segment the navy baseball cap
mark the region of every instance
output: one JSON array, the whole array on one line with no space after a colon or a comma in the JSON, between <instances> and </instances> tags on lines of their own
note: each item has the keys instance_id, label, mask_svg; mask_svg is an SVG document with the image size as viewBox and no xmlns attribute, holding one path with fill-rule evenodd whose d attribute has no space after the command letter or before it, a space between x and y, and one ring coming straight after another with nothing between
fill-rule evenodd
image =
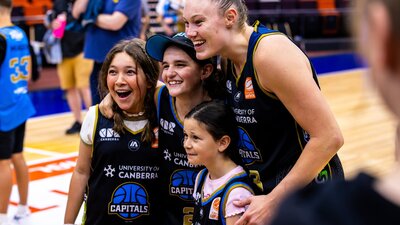
<instances>
[{"instance_id":1,"label":"navy baseball cap","mask_svg":"<svg viewBox=\"0 0 400 225\"><path fill-rule=\"evenodd\" d=\"M171 37L165 35L157 34L152 36L147 40L146 45L146 51L149 56L154 59L161 62L163 60L163 56L166 49L170 46L176 46L180 48L186 52L191 58L197 62L202 62L207 60L198 60L196 57L196 51L195 51L193 42L188 38L184 32L180 32Z\"/></svg>"}]
</instances>

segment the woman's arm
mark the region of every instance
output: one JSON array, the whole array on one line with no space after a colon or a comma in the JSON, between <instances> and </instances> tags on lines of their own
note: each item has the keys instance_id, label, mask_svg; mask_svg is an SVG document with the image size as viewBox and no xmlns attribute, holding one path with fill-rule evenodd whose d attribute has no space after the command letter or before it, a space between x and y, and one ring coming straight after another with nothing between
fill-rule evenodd
<instances>
[{"instance_id":1,"label":"woman's arm","mask_svg":"<svg viewBox=\"0 0 400 225\"><path fill-rule=\"evenodd\" d=\"M274 93L285 106L300 126L310 135L310 139L306 145L299 158L291 170L281 182L267 195L257 196L251 198L246 202L251 204L248 210L240 219L237 224L242 224L246 222L249 224L263 224L267 223L273 214L276 207L280 202L282 198L294 189L303 187L310 183L324 167L335 154L343 144L343 138L339 127L330 109L321 92L313 79L311 66L306 56L289 39L282 35L272 35L262 39L255 54L254 61L254 65L257 72L260 84L266 91Z\"/></svg>"},{"instance_id":2,"label":"woman's arm","mask_svg":"<svg viewBox=\"0 0 400 225\"><path fill-rule=\"evenodd\" d=\"M299 159L289 173L274 190L272 194L276 191L286 193L296 188L303 187L311 182L337 152L343 144L343 136L334 116L329 106L315 82L312 75L312 70L309 61L302 51L287 38L281 35L274 35L262 40L256 53L254 61L255 67L258 74L261 85L265 90L275 93L279 99L285 106L300 126L310 135L310 139L302 152Z\"/></svg>"},{"instance_id":3,"label":"woman's arm","mask_svg":"<svg viewBox=\"0 0 400 225\"><path fill-rule=\"evenodd\" d=\"M90 174L91 156L92 146L85 144L81 139L79 149L79 154L76 166L74 172L73 172L69 189L68 197L64 221L65 224L74 224L78 214L84 198L85 189L87 185Z\"/></svg>"}]
</instances>

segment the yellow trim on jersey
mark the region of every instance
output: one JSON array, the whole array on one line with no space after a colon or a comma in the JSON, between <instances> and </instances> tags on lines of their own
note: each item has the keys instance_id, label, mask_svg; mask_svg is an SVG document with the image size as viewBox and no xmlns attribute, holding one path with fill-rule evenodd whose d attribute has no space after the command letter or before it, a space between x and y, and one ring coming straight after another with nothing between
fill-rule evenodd
<instances>
[{"instance_id":1,"label":"yellow trim on jersey","mask_svg":"<svg viewBox=\"0 0 400 225\"><path fill-rule=\"evenodd\" d=\"M238 183L236 184L231 186L227 191L225 195L224 200L222 206L223 218L227 219L225 218L226 216L226 206L227 202L230 192L237 188L241 187L248 190L250 192L254 195L255 195L254 191L249 186L242 183Z\"/></svg>"},{"instance_id":2,"label":"yellow trim on jersey","mask_svg":"<svg viewBox=\"0 0 400 225\"><path fill-rule=\"evenodd\" d=\"M278 100L278 98L275 94L264 89L260 82L258 76L258 72L257 74L256 69L254 65L254 58L255 52L262 38L267 37L265 36L278 35L284 35L283 33L279 32L273 32L275 33L270 33L261 35L257 41L253 49L252 57L253 59L253 70L254 76L258 85L262 92L268 96L273 99Z\"/></svg>"},{"instance_id":3,"label":"yellow trim on jersey","mask_svg":"<svg viewBox=\"0 0 400 225\"><path fill-rule=\"evenodd\" d=\"M93 137L92 144L92 151L91 158L93 157L94 151L94 145L95 139L94 141L95 133L97 128L98 118L99 104L96 104L95 107L95 117L93 129L92 134L92 139Z\"/></svg>"},{"instance_id":4,"label":"yellow trim on jersey","mask_svg":"<svg viewBox=\"0 0 400 225\"><path fill-rule=\"evenodd\" d=\"M225 185L223 185L214 191L213 192L209 197L205 198L203 198L204 192L203 194L204 188L205 179L202 186L201 195L202 197L202 201L203 203L208 201L214 197L214 195L224 188L225 188ZM226 183L229 183L231 180L236 178L246 173L246 171L242 171L242 172L236 174L229 179ZM209 171L208 173L204 175L207 176L209 175ZM203 178L206 179L207 179L207 177Z\"/></svg>"}]
</instances>

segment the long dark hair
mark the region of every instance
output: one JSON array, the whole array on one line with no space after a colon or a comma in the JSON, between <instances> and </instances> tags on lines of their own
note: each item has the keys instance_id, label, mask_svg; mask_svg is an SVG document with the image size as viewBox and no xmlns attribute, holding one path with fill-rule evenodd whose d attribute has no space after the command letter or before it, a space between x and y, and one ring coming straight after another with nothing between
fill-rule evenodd
<instances>
[{"instance_id":1,"label":"long dark hair","mask_svg":"<svg viewBox=\"0 0 400 225\"><path fill-rule=\"evenodd\" d=\"M150 58L145 51L145 42L137 38L129 40L123 40L116 44L109 52L106 57L101 69L99 79L99 86L101 99L108 93L107 80L108 70L112 61L116 54L123 52L129 55L137 65L136 66L142 69L146 78L147 83L150 87L146 93L144 100L145 117L150 121L146 126L142 136L142 141L146 141L150 142L153 140L154 136L153 130L157 125L156 109L154 101L154 95L160 71L158 62ZM113 100L113 104L112 108L114 113L114 130L119 133L124 133L123 124L123 112Z\"/></svg>"}]
</instances>

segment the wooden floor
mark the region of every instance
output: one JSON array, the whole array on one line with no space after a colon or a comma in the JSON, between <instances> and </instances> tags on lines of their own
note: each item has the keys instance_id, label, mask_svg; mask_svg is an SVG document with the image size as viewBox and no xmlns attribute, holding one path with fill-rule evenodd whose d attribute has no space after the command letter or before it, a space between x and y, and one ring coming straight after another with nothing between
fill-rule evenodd
<instances>
[{"instance_id":1,"label":"wooden floor","mask_svg":"<svg viewBox=\"0 0 400 225\"><path fill-rule=\"evenodd\" d=\"M363 77L366 72L365 70L355 70L353 71L321 76L320 81L322 91L333 111L342 130L345 140L345 144L339 152L345 171L347 178L354 176L360 169L366 170L375 175L381 176L387 173L394 161L394 121L383 106L379 99ZM79 141L79 135L65 135L64 132L73 122L71 113L65 113L45 117L30 119L27 125L27 130L25 144L26 149L25 152L28 161L37 160L52 156L70 155L77 152Z\"/></svg>"}]
</instances>

